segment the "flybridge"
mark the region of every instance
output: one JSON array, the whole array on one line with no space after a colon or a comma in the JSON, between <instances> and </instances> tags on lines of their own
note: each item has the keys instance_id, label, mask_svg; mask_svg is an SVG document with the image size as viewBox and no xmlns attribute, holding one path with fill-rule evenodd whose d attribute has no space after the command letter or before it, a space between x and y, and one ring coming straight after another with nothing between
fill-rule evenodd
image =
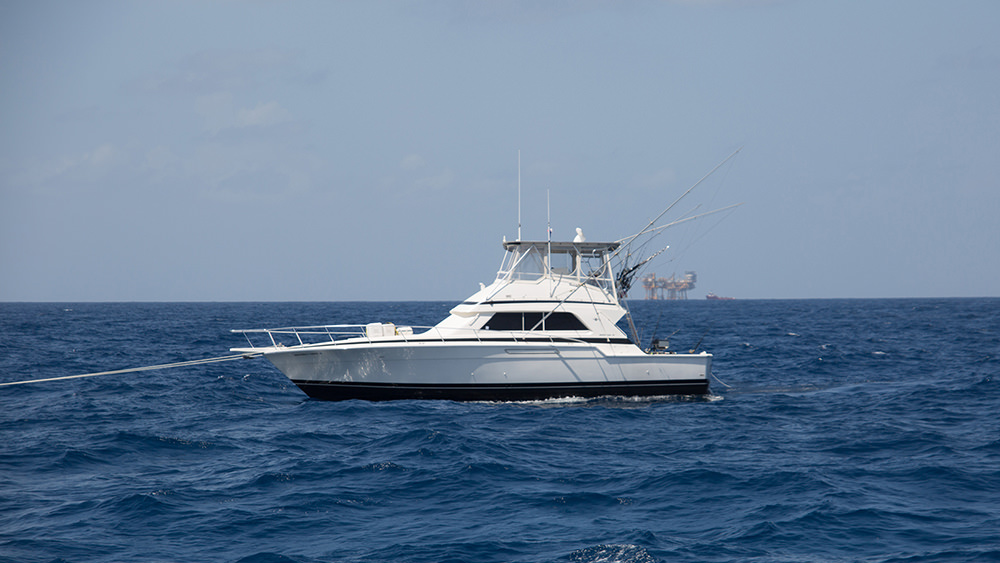
<instances>
[{"instance_id":1,"label":"flybridge","mask_svg":"<svg viewBox=\"0 0 1000 563\"><path fill-rule=\"evenodd\" d=\"M506 281L520 280L529 281L545 278L567 278L578 283L587 283L598 286L613 296L614 278L608 257L620 244L616 242L513 241L504 241L505 255L496 279Z\"/></svg>"}]
</instances>

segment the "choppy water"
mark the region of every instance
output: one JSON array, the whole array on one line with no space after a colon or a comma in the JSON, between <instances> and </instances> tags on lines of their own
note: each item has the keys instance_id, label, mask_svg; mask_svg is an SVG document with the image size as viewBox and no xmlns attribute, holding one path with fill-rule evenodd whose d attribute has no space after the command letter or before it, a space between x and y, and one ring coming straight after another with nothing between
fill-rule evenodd
<instances>
[{"instance_id":1,"label":"choppy water","mask_svg":"<svg viewBox=\"0 0 1000 563\"><path fill-rule=\"evenodd\" d=\"M1000 561L1000 299L632 302L643 338L670 336L675 349L697 345L715 354L712 399L608 399L522 404L428 402L334 403L309 400L263 359L0 388L0 561L444 562L862 561L877 562ZM61 376L225 355L242 341L228 329L379 320L423 326L444 317L450 303L308 303L304 304L0 304L0 381Z\"/></svg>"}]
</instances>

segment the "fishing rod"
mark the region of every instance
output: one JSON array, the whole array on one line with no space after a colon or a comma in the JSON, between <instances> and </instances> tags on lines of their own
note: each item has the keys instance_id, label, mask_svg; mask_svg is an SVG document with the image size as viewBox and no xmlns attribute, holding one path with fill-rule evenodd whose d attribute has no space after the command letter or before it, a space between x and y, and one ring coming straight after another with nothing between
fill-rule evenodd
<instances>
[{"instance_id":1,"label":"fishing rod","mask_svg":"<svg viewBox=\"0 0 1000 563\"><path fill-rule=\"evenodd\" d=\"M627 293L631 286L635 277L640 269L653 259L671 247L668 245L644 259L634 266L627 266L627 263L623 263L622 267L616 279L619 291L622 296Z\"/></svg>"},{"instance_id":2,"label":"fishing rod","mask_svg":"<svg viewBox=\"0 0 1000 563\"><path fill-rule=\"evenodd\" d=\"M695 352L712 329L714 327L710 326L695 345L691 350L690 348L690 353L694 354Z\"/></svg>"}]
</instances>

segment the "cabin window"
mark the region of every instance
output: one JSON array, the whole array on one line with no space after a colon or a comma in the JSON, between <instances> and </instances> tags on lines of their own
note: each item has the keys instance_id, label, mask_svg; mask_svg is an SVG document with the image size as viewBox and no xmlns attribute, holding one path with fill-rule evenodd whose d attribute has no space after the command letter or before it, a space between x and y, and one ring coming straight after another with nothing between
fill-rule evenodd
<instances>
[{"instance_id":1,"label":"cabin window","mask_svg":"<svg viewBox=\"0 0 1000 563\"><path fill-rule=\"evenodd\" d=\"M546 318L543 312L500 312L493 315L485 325L483 329L498 331L516 331L537 330L573 330L578 331L587 330L586 326L572 313L564 312L551 313Z\"/></svg>"},{"instance_id":2,"label":"cabin window","mask_svg":"<svg viewBox=\"0 0 1000 563\"><path fill-rule=\"evenodd\" d=\"M573 314L565 312L558 312L550 315L543 321L547 330L587 330L587 327Z\"/></svg>"},{"instance_id":3,"label":"cabin window","mask_svg":"<svg viewBox=\"0 0 1000 563\"><path fill-rule=\"evenodd\" d=\"M523 313L496 313L488 321L484 328L488 330L507 331L518 331L523 330Z\"/></svg>"}]
</instances>

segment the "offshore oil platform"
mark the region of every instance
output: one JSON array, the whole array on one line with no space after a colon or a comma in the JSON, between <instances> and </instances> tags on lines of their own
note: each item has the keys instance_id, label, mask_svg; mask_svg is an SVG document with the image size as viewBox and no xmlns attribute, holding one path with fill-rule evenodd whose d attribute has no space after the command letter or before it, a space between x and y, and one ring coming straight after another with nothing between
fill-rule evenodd
<instances>
[{"instance_id":1,"label":"offshore oil platform","mask_svg":"<svg viewBox=\"0 0 1000 563\"><path fill-rule=\"evenodd\" d=\"M641 280L646 291L646 300L687 300L687 290L694 289L697 278L696 272L692 271L687 271L682 278L677 278L676 275L672 275L668 278L657 278L655 273L650 273L642 278Z\"/></svg>"}]
</instances>

